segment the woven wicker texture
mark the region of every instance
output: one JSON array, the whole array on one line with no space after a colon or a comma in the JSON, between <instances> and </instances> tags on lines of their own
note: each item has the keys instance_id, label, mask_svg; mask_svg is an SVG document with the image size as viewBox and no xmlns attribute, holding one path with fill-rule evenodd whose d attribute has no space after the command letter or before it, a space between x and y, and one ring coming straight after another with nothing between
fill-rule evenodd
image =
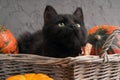
<instances>
[{"instance_id":1,"label":"woven wicker texture","mask_svg":"<svg viewBox=\"0 0 120 80\"><path fill-rule=\"evenodd\" d=\"M99 56L84 56L74 57L76 58L71 57L60 59L50 58L33 55L23 54L14 55L10 55L0 54L0 80L5 80L6 77L17 74L21 74L34 72L37 73L43 73L47 74L52 77L56 80L120 80L120 55L114 54L115 55L110 55L108 56L109 60L109 62L105 63L103 63L103 59L98 57Z\"/></svg>"}]
</instances>

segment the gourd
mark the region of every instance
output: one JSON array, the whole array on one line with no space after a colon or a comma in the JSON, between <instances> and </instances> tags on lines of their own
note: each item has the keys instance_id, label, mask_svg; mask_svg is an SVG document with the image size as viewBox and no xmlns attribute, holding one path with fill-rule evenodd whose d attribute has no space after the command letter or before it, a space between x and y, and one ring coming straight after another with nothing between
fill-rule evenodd
<instances>
[{"instance_id":1,"label":"gourd","mask_svg":"<svg viewBox=\"0 0 120 80\"><path fill-rule=\"evenodd\" d=\"M38 74L32 73L28 73L26 74L21 75L23 74L20 75L16 75L8 77L6 80L54 80L45 74L39 73Z\"/></svg>"},{"instance_id":2,"label":"gourd","mask_svg":"<svg viewBox=\"0 0 120 80\"><path fill-rule=\"evenodd\" d=\"M4 26L0 25L0 53L8 53L6 54L14 53L14 54L18 53L17 40L16 39L11 32L11 31Z\"/></svg>"},{"instance_id":3,"label":"gourd","mask_svg":"<svg viewBox=\"0 0 120 80\"><path fill-rule=\"evenodd\" d=\"M103 45L106 41L106 40L108 37L108 36L112 34L114 30L119 29L119 26L104 25L99 25L101 26L95 26L89 29L88 32L88 41L91 45L92 43L92 47L90 55L98 55L101 51L101 49ZM120 53L120 33L119 36L118 34L114 40L113 40L112 44L109 48L108 50L108 54Z\"/></svg>"}]
</instances>

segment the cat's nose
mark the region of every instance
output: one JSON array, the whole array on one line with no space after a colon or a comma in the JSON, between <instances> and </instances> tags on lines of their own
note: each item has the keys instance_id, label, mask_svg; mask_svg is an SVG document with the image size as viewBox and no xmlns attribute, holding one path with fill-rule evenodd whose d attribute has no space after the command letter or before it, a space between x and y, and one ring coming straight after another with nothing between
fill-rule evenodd
<instances>
[{"instance_id":1,"label":"cat's nose","mask_svg":"<svg viewBox=\"0 0 120 80\"><path fill-rule=\"evenodd\" d=\"M76 29L76 25L74 24L72 24L71 27L72 29Z\"/></svg>"}]
</instances>

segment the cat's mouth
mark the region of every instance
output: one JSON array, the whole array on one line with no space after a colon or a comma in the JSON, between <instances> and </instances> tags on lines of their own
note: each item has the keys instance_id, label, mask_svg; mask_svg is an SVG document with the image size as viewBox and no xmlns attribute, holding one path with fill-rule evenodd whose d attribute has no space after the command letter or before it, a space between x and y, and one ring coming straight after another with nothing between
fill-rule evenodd
<instances>
[{"instance_id":1,"label":"cat's mouth","mask_svg":"<svg viewBox=\"0 0 120 80\"><path fill-rule=\"evenodd\" d=\"M78 40L80 40L79 31L76 25L75 24L71 26L70 27L74 35L76 36Z\"/></svg>"},{"instance_id":2,"label":"cat's mouth","mask_svg":"<svg viewBox=\"0 0 120 80\"><path fill-rule=\"evenodd\" d=\"M78 30L74 30L73 32L77 39L80 41L80 35L77 33L79 33Z\"/></svg>"}]
</instances>

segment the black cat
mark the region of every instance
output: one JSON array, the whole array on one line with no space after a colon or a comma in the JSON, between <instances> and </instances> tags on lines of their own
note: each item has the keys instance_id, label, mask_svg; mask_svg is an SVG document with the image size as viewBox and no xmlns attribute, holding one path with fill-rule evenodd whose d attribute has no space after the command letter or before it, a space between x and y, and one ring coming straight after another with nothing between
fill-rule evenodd
<instances>
[{"instance_id":1,"label":"black cat","mask_svg":"<svg viewBox=\"0 0 120 80\"><path fill-rule=\"evenodd\" d=\"M81 47L85 46L87 42L87 31L84 25L83 14L82 10L81 8L77 8L73 15L67 14L57 14L57 13L54 8L48 5L45 10L44 15L44 24L42 32L41 29L33 34L27 32L21 36L18 40L18 44L20 52L21 53L26 53L37 54L42 56L57 57L57 58L60 57L62 58L70 56L74 57L79 55L79 53L83 52L81 51Z\"/></svg>"}]
</instances>

